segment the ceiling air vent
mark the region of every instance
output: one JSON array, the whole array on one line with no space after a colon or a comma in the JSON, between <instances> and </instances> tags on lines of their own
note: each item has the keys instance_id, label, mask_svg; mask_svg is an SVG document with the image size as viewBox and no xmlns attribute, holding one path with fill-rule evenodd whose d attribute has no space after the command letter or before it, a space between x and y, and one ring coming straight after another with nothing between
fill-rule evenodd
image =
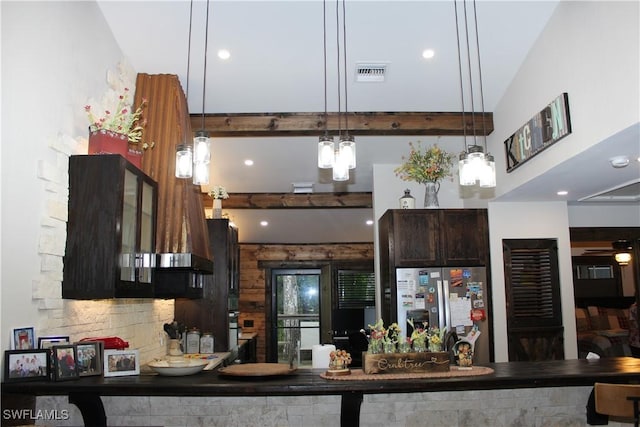
<instances>
[{"instance_id":1,"label":"ceiling air vent","mask_svg":"<svg viewBox=\"0 0 640 427\"><path fill-rule=\"evenodd\" d=\"M360 63L356 65L356 82L384 82L385 78L387 65L385 64L364 64Z\"/></svg>"}]
</instances>

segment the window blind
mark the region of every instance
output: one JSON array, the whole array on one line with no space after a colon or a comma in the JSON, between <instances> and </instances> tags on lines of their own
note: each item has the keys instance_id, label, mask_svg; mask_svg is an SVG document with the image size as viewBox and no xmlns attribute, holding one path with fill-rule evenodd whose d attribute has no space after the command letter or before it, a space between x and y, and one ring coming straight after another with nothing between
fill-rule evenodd
<instances>
[{"instance_id":1,"label":"window blind","mask_svg":"<svg viewBox=\"0 0 640 427\"><path fill-rule=\"evenodd\" d=\"M375 276L373 272L350 270L338 270L337 291L338 309L355 309L375 306Z\"/></svg>"}]
</instances>

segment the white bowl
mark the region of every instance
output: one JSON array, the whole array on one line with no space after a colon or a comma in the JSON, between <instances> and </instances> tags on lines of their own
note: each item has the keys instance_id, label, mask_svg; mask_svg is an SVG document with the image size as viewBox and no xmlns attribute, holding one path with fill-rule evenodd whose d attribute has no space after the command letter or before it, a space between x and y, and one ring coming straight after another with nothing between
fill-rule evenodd
<instances>
[{"instance_id":1,"label":"white bowl","mask_svg":"<svg viewBox=\"0 0 640 427\"><path fill-rule=\"evenodd\" d=\"M209 361L198 359L184 359L184 362L175 360L167 361L168 360L153 361L148 364L151 369L161 375L168 376L182 376L191 375L202 371Z\"/></svg>"}]
</instances>

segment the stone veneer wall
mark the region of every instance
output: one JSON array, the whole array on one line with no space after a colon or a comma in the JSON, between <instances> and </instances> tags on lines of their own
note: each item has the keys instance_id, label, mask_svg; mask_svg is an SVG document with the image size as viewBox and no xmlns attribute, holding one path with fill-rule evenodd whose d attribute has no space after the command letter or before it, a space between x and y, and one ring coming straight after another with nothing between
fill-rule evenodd
<instances>
[{"instance_id":1,"label":"stone veneer wall","mask_svg":"<svg viewBox=\"0 0 640 427\"><path fill-rule=\"evenodd\" d=\"M34 325L37 336L54 335L68 335L73 342L85 337L108 336L117 336L129 342L131 348L140 350L140 357L142 364L165 353L165 337L162 324L173 320L174 300L130 299L117 299L88 301L62 300L63 257L65 252L66 232L66 223L68 216L68 159L71 154L86 153L86 139L60 135L49 140L49 147L55 154L55 163L43 160L39 161L38 176L44 183L47 197L46 206L41 223L38 250L40 258L40 272L32 281L32 299L38 303L38 318Z\"/></svg>"},{"instance_id":2,"label":"stone veneer wall","mask_svg":"<svg viewBox=\"0 0 640 427\"><path fill-rule=\"evenodd\" d=\"M438 427L471 426L475 427L586 426L586 402L593 387L559 387L520 389L365 395L361 409L360 425L370 427L399 427L403 426ZM270 396L262 397L103 397L109 426L141 425L148 426L234 426L251 427L282 426L299 427L303 426L340 425L340 396ZM81 415L73 405L68 405L66 397L39 397L37 410L68 410L71 416L65 421L55 423L59 426L73 426L82 425ZM609 426L615 427L624 425L617 422L609 422Z\"/></svg>"}]
</instances>

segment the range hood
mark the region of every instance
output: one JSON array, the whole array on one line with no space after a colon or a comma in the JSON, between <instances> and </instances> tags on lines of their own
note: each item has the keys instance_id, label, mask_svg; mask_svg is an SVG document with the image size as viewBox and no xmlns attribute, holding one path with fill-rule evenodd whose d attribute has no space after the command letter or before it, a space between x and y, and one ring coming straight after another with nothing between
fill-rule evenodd
<instances>
[{"instance_id":1,"label":"range hood","mask_svg":"<svg viewBox=\"0 0 640 427\"><path fill-rule=\"evenodd\" d=\"M143 114L147 124L144 133L145 140L156 142L154 148L145 151L142 160L142 170L158 183L157 213L155 246L156 262L153 281L156 297L163 298L184 297L197 298L201 296L204 284L212 277L213 266L203 205L201 186L193 184L191 180L175 178L175 149L176 141L189 141L193 138L186 98L176 75L152 75L139 73L136 80L135 105L139 105L143 99L148 100L148 105Z\"/></svg>"},{"instance_id":2,"label":"range hood","mask_svg":"<svg viewBox=\"0 0 640 427\"><path fill-rule=\"evenodd\" d=\"M212 283L213 261L191 253L161 253L157 255L156 267L154 273L154 293L156 298L202 298L204 289L207 282Z\"/></svg>"},{"instance_id":3,"label":"range hood","mask_svg":"<svg viewBox=\"0 0 640 427\"><path fill-rule=\"evenodd\" d=\"M158 270L169 271L173 270L178 271L185 270L189 270L205 274L213 274L213 261L192 253L157 253L156 268Z\"/></svg>"}]
</instances>

